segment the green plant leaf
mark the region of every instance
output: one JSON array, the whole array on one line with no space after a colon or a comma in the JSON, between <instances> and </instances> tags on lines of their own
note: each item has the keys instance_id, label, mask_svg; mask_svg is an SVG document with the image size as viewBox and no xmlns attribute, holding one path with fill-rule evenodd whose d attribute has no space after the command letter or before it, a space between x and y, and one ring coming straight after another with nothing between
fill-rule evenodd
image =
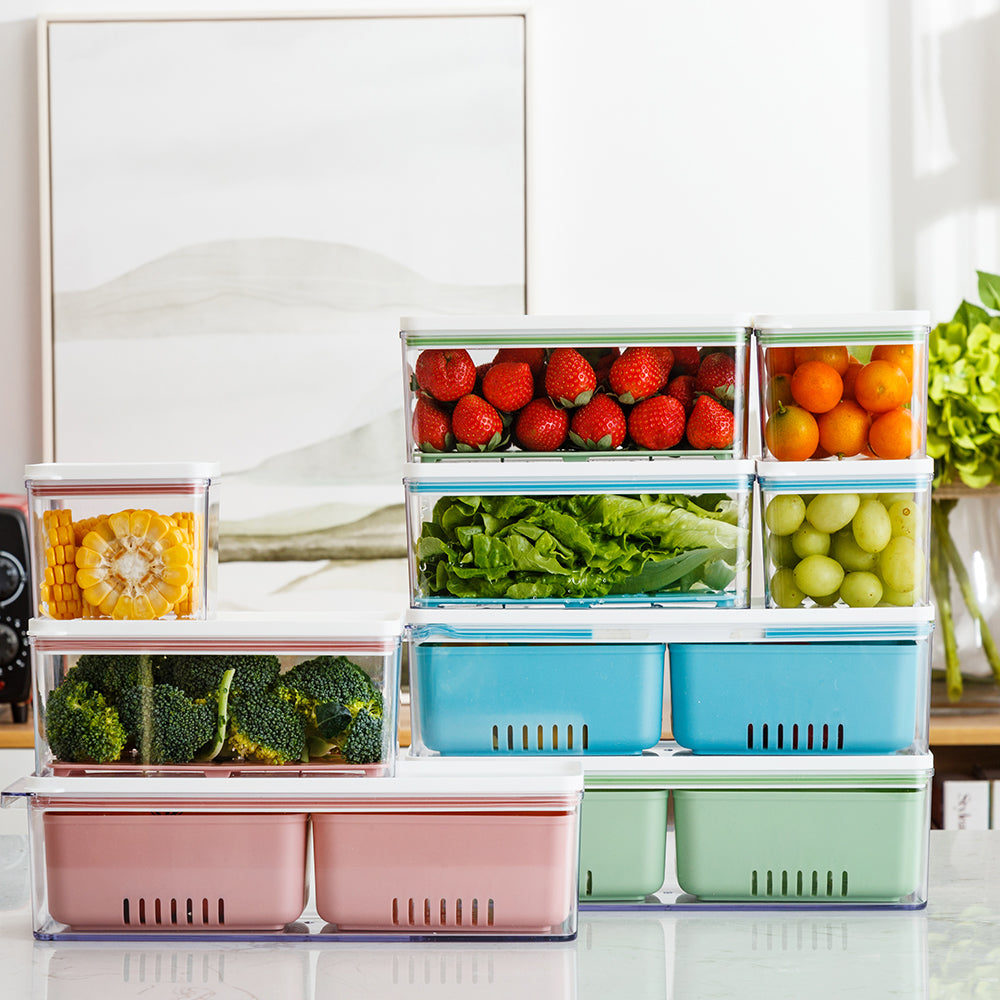
<instances>
[{"instance_id":1,"label":"green plant leaf","mask_svg":"<svg viewBox=\"0 0 1000 1000\"><path fill-rule=\"evenodd\" d=\"M983 305L991 309L1000 309L1000 276L991 274L981 271L977 271L978 279L978 291Z\"/></svg>"}]
</instances>

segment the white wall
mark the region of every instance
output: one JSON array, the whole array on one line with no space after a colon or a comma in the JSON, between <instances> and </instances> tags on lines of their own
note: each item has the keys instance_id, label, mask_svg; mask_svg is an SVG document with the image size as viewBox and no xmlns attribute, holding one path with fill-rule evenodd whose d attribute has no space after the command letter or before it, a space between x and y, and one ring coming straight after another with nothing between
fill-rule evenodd
<instances>
[{"instance_id":1,"label":"white wall","mask_svg":"<svg viewBox=\"0 0 1000 1000\"><path fill-rule=\"evenodd\" d=\"M995 114L1000 68L990 54L1000 48L1000 0L547 0L529 4L529 302L536 313L663 312L686 310L817 311L925 307L938 319L949 318L962 296L975 297L975 268L999 271L1000 121ZM6 0L0 8L0 339L2 361L0 491L20 491L24 463L42 459L35 25L38 14L108 13L116 8L105 0ZM238 3L193 4L172 0L131 0L116 7L132 13L263 9ZM331 10L323 3L298 0L290 11ZM497 5L467 0L446 9L474 10ZM426 10L429 4L400 0L394 10ZM370 10L375 5L356 0L335 9Z\"/></svg>"}]
</instances>

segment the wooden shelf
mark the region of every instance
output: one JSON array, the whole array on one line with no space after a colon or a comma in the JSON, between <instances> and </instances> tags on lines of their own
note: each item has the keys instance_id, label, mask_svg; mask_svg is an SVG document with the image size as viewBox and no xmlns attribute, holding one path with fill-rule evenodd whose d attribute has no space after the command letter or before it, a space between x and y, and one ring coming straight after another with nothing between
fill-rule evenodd
<instances>
[{"instance_id":1,"label":"wooden shelf","mask_svg":"<svg viewBox=\"0 0 1000 1000\"><path fill-rule=\"evenodd\" d=\"M936 746L973 746L1000 745L1000 711L974 714L932 714L930 721L929 742L932 748Z\"/></svg>"}]
</instances>

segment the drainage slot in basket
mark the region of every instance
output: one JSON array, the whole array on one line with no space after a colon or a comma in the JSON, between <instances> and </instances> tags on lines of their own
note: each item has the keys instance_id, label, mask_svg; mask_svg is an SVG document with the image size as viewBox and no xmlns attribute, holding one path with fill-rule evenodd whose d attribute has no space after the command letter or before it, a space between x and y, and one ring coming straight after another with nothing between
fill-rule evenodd
<instances>
[{"instance_id":1,"label":"drainage slot in basket","mask_svg":"<svg viewBox=\"0 0 1000 1000\"><path fill-rule=\"evenodd\" d=\"M792 872L788 870L755 870L750 871L750 895L768 897L811 896L815 898L834 898L838 896L847 898L849 894L849 878L847 870L841 872L814 870L808 872L800 870Z\"/></svg>"},{"instance_id":2,"label":"drainage slot in basket","mask_svg":"<svg viewBox=\"0 0 1000 1000\"><path fill-rule=\"evenodd\" d=\"M592 870L586 870L585 887L585 896L591 896L593 892L593 874Z\"/></svg>"},{"instance_id":3,"label":"drainage slot in basket","mask_svg":"<svg viewBox=\"0 0 1000 1000\"><path fill-rule=\"evenodd\" d=\"M556 723L550 727L546 724L511 723L505 725L497 724L491 725L490 744L494 752L543 752L547 750L558 751L562 748L568 751L573 751L579 742L580 749L587 750L589 745L589 729L585 723L574 732L574 726L570 723L563 727ZM506 739L504 739L504 729L506 729Z\"/></svg>"}]
</instances>

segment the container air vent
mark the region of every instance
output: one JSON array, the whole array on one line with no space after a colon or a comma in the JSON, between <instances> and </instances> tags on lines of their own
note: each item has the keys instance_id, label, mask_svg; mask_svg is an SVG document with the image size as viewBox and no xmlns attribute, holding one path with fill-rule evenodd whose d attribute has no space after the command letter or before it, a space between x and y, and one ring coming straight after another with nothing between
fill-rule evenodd
<instances>
[{"instance_id":1,"label":"container air vent","mask_svg":"<svg viewBox=\"0 0 1000 1000\"><path fill-rule=\"evenodd\" d=\"M845 733L843 724L813 723L803 724L768 723L756 724L750 721L747 725L747 749L753 751L767 750L788 751L823 751L844 749Z\"/></svg>"},{"instance_id":2,"label":"container air vent","mask_svg":"<svg viewBox=\"0 0 1000 1000\"><path fill-rule=\"evenodd\" d=\"M391 921L394 926L425 927L493 927L495 922L495 904L492 898L482 902L475 897L468 901L458 898L452 901L442 898L436 900L426 897L422 899L411 897L393 897L391 907Z\"/></svg>"},{"instance_id":3,"label":"container air vent","mask_svg":"<svg viewBox=\"0 0 1000 1000\"><path fill-rule=\"evenodd\" d=\"M197 899L188 898L184 899L154 897L150 898L140 897L133 899L125 897L122 902L122 921L124 926L167 927L192 926L225 926L225 902L223 898L213 901L207 898Z\"/></svg>"},{"instance_id":4,"label":"container air vent","mask_svg":"<svg viewBox=\"0 0 1000 1000\"><path fill-rule=\"evenodd\" d=\"M793 871L789 870L761 870L753 869L750 874L750 895L755 897L808 898L848 898L848 871L836 873L832 870Z\"/></svg>"},{"instance_id":5,"label":"container air vent","mask_svg":"<svg viewBox=\"0 0 1000 1000\"><path fill-rule=\"evenodd\" d=\"M589 745L588 724L575 727L572 723L561 727L557 724L540 724L494 724L492 728L492 749L496 752L523 752L587 750Z\"/></svg>"}]
</instances>

